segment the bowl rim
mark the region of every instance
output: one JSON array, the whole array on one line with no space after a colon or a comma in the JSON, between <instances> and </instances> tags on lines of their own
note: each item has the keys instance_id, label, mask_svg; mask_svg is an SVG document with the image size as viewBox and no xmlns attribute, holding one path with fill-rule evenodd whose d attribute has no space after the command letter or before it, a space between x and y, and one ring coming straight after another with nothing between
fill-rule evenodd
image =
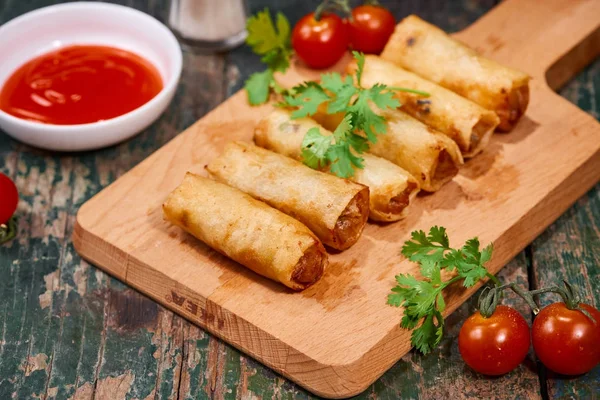
<instances>
[{"instance_id":1,"label":"bowl rim","mask_svg":"<svg viewBox=\"0 0 600 400\"><path fill-rule=\"evenodd\" d=\"M161 102L175 90L181 76L183 60L182 50L174 34L161 22L152 16L134 8L117 4L86 1L76 1L78 2L56 4L33 10L12 19L0 27L0 36L3 30L11 28L15 24L34 17L54 12L58 9L99 8L118 10L118 12L128 13L137 17L144 18L155 24L159 30L165 35L170 45L177 49L174 64L174 70L172 75L159 92L150 100L138 107L124 114L105 120L81 124L50 124L32 121L16 117L0 109L0 117L8 122L36 130L42 129L51 134L67 134L81 132L82 129L94 129L109 128L120 124L145 112Z\"/></svg>"}]
</instances>

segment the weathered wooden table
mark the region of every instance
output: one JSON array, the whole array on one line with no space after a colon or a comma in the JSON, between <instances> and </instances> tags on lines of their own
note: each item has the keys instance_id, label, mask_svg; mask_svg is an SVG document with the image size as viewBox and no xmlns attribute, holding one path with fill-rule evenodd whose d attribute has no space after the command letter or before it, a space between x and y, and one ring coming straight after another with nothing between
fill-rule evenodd
<instances>
[{"instance_id":1,"label":"weathered wooden table","mask_svg":"<svg viewBox=\"0 0 600 400\"><path fill-rule=\"evenodd\" d=\"M174 102L156 123L133 139L106 150L75 154L48 153L23 145L0 133L0 170L14 179L20 191L18 239L0 248L0 398L148 399L153 398L314 398L310 394L205 332L81 260L73 248L71 237L75 216L80 205L240 88L246 76L260 67L259 60L245 47L226 54L212 55L184 54L184 70ZM578 398L587 399L600 397L600 366L584 376L569 379L554 375L536 362L533 354L513 372L495 380L481 376L465 367L458 352L457 335L463 319L474 311L475 296L448 319L446 336L439 348L427 357L411 351L359 398ZM560 282L564 277L579 287L587 303L600 307L600 188L599 184L520 254L499 275L534 288ZM495 5L493 0L408 0L386 3L398 18L414 12L449 31L462 29ZM600 61L596 61L563 89L561 94L598 118L600 110ZM266 6L281 9L293 22L314 7L317 1L296 1L250 0L253 12ZM35 8L59 2L50 0L3 0L0 4L0 24ZM165 21L168 0L116 0L142 10ZM528 311L521 303L513 302L527 316Z\"/></svg>"}]
</instances>

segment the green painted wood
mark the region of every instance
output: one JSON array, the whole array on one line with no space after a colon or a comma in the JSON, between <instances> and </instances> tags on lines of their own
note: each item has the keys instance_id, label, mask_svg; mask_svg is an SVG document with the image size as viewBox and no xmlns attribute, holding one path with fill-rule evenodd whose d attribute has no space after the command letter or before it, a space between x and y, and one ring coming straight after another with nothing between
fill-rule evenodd
<instances>
[{"instance_id":1,"label":"green painted wood","mask_svg":"<svg viewBox=\"0 0 600 400\"><path fill-rule=\"evenodd\" d=\"M201 55L185 53L182 79L173 103L158 121L134 139L106 150L71 155L48 153L18 143L0 133L0 171L14 178L20 191L18 240L0 247L0 342L0 398L151 399L173 398L192 399L302 399L315 398L302 389L81 260L73 248L70 237L78 207L241 87L244 78L261 67L257 57L244 47L225 55ZM541 371L541 382L533 354L515 372L494 380L472 373L461 361L456 340L462 321L474 311L475 296L447 319L448 330L442 345L427 357L410 352L358 398L394 399L399 398L540 398L545 389L551 398L592 398L599 390L599 368L584 376L569 380ZM588 302L600 306L599 290L594 286L600 274L599 261L600 187L596 187L499 274L504 279L511 279L534 288L565 277L583 287ZM398 17L414 12L450 31L467 26L494 5L494 0L437 1L433 0L384 1ZM600 65L598 61L560 93L597 117L600 112L598 93ZM293 22L313 8L317 1L292 0L284 3L271 0L250 0L252 12L267 6L281 8ZM0 3L0 24L34 8L61 2L56 0L5 0ZM133 6L165 21L167 1L120 0L115 2ZM510 298L506 301L528 315L522 303ZM530 282L527 274L533 272L535 279Z\"/></svg>"},{"instance_id":2,"label":"green painted wood","mask_svg":"<svg viewBox=\"0 0 600 400\"><path fill-rule=\"evenodd\" d=\"M577 286L584 301L600 309L600 184L592 189L531 244L534 278L532 284L535 289L555 285L560 285L565 278L572 284ZM586 399L600 399L600 364L587 374L576 378L560 376L540 366L540 373L547 381L548 394L550 398L563 399L579 398ZM582 108L592 113L596 118L600 118L600 59L580 74L580 76L561 90L560 94ZM540 299L543 305L560 300L560 297L548 295Z\"/></svg>"}]
</instances>

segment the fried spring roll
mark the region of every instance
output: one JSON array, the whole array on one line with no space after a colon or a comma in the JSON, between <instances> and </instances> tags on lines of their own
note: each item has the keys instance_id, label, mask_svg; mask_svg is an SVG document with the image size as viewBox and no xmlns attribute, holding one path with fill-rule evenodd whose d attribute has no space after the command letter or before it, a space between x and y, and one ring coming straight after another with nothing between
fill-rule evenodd
<instances>
[{"instance_id":1,"label":"fried spring roll","mask_svg":"<svg viewBox=\"0 0 600 400\"><path fill-rule=\"evenodd\" d=\"M322 242L335 249L343 250L354 244L360 236L367 220L369 209L369 188L359 184L314 170L295 160L244 142L232 142L227 145L223 153L207 166L207 170L215 179L241 190L302 222L317 235Z\"/></svg>"},{"instance_id":2,"label":"fried spring roll","mask_svg":"<svg viewBox=\"0 0 600 400\"><path fill-rule=\"evenodd\" d=\"M361 82L363 86L370 87L378 83L423 91L429 93L430 97L425 97L411 93L398 91L394 94L402 104L402 110L429 126L449 137L456 142L465 158L473 157L484 149L499 121L495 113L484 108L460 96L455 93L421 77L377 56L366 56ZM354 61L348 65L348 72L354 73L356 69L356 62Z\"/></svg>"},{"instance_id":3,"label":"fried spring roll","mask_svg":"<svg viewBox=\"0 0 600 400\"><path fill-rule=\"evenodd\" d=\"M188 172L182 183L168 197L163 206L165 218L202 241L212 248L236 261L259 274L282 283L293 290L303 290L319 280L328 262L327 254L322 244L307 227L295 219L236 189L215 181Z\"/></svg>"},{"instance_id":4,"label":"fried spring roll","mask_svg":"<svg viewBox=\"0 0 600 400\"><path fill-rule=\"evenodd\" d=\"M418 182L405 170L387 160L368 154L362 154L364 169L356 168L351 180L369 187L370 193L370 208L369 219L386 222L396 221L406 216L407 208L418 192L419 188ZM332 135L331 132L319 126L317 122L309 118L291 119L291 112L283 109L277 109L258 123L254 133L254 141L259 146L298 160L302 161L302 142L307 132L314 127L318 127L322 135Z\"/></svg>"},{"instance_id":5,"label":"fried spring roll","mask_svg":"<svg viewBox=\"0 0 600 400\"><path fill-rule=\"evenodd\" d=\"M388 110L384 111L375 111L386 117L387 132L377 136L377 143L370 145L369 152L379 157L389 160L409 172L419 183L422 190L432 192L439 190L444 184L452 179L458 172L459 167L463 164L463 159L457 144L449 138L399 110ZM313 116L322 126L333 131L343 118L343 114L329 114L318 112Z\"/></svg>"},{"instance_id":6,"label":"fried spring roll","mask_svg":"<svg viewBox=\"0 0 600 400\"><path fill-rule=\"evenodd\" d=\"M500 118L499 130L510 131L525 112L529 101L529 76L523 72L506 67L484 57L453 38L437 27L411 14L399 23L380 56L447 88L469 99L487 109L495 111Z\"/></svg>"}]
</instances>

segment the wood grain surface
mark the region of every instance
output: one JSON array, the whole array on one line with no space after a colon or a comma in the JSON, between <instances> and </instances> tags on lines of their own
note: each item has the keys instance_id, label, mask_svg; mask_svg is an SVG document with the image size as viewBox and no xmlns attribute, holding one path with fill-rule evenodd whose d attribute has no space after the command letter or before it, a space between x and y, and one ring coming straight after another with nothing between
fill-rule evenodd
<instances>
[{"instance_id":1,"label":"wood grain surface","mask_svg":"<svg viewBox=\"0 0 600 400\"><path fill-rule=\"evenodd\" d=\"M3 324L0 351L0 398L176 398L313 398L304 391L148 299L85 263L74 251L70 238L76 211L83 202L147 156L231 93L258 64L245 48L224 56L203 56L186 53L184 74L176 99L166 114L148 130L129 142L103 151L73 155L56 155L35 150L0 135L0 170L15 178L22 195L18 211L21 216L19 240L0 248L0 270L6 278L0 282L1 298L5 301L0 313ZM461 322L473 309L470 301L448 318L448 333L439 349L428 357L410 353L364 393L360 398L437 398L570 397L593 398L598 391L599 369L577 379L566 379L546 374L542 367L540 377L532 358L506 377L490 380L473 373L462 365L456 345L456 335ZM600 305L598 290L592 284L598 279L598 221L599 200L597 187L581 200L501 272L502 279L515 278L532 288L568 277L578 283L591 304ZM465 26L491 6L489 2L446 2L441 7L433 2L409 2L391 5L397 17L415 12L449 30L455 30ZM598 117L598 62L560 93ZM4 21L30 9L51 3L46 1L22 2L10 1L0 6L0 20ZM164 4L160 2L125 2L164 19ZM295 20L314 5L289 2L284 11ZM269 2L252 4L256 10Z\"/></svg>"}]
</instances>

